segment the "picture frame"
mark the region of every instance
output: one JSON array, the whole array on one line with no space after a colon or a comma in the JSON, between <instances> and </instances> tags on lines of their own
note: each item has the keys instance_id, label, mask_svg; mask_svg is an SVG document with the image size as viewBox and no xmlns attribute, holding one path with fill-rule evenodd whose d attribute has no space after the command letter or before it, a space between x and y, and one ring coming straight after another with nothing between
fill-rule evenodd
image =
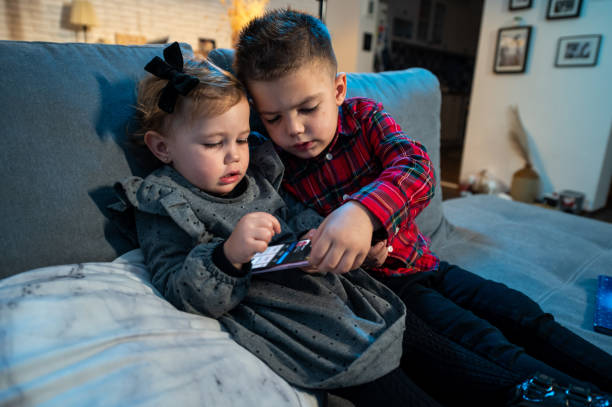
<instances>
[{"instance_id":1,"label":"picture frame","mask_svg":"<svg viewBox=\"0 0 612 407\"><path fill-rule=\"evenodd\" d=\"M525 72L529 53L529 48L532 29L532 26L515 26L500 28L498 31L494 64L494 72L500 74L517 73L521 73Z\"/></svg>"},{"instance_id":2,"label":"picture frame","mask_svg":"<svg viewBox=\"0 0 612 407\"><path fill-rule=\"evenodd\" d=\"M532 7L532 0L509 0L508 6L510 11L528 9Z\"/></svg>"},{"instance_id":3,"label":"picture frame","mask_svg":"<svg viewBox=\"0 0 612 407\"><path fill-rule=\"evenodd\" d=\"M559 37L555 62L555 67L589 67L596 66L598 61L599 51L602 39L602 35L596 34L591 35L583 35Z\"/></svg>"},{"instance_id":4,"label":"picture frame","mask_svg":"<svg viewBox=\"0 0 612 407\"><path fill-rule=\"evenodd\" d=\"M549 20L556 19L575 18L579 17L581 11L582 5L582 0L549 0L548 2L546 18Z\"/></svg>"}]
</instances>

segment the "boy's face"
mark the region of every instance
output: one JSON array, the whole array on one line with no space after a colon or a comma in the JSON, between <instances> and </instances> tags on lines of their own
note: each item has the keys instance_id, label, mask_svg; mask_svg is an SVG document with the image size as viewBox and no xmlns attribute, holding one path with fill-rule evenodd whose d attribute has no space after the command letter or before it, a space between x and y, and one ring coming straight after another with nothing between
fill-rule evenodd
<instances>
[{"instance_id":1,"label":"boy's face","mask_svg":"<svg viewBox=\"0 0 612 407\"><path fill-rule=\"evenodd\" d=\"M303 66L296 71L276 80L266 81L249 81L248 86L256 108L273 142L286 151L300 158L305 159L316 157L331 143L336 131L338 119L338 108L344 100L346 95L346 76L343 72L334 76L328 64L313 62Z\"/></svg>"},{"instance_id":2,"label":"boy's face","mask_svg":"<svg viewBox=\"0 0 612 407\"><path fill-rule=\"evenodd\" d=\"M180 117L184 120L172 129L172 134L166 138L167 150L173 167L191 183L202 190L216 194L226 194L232 191L244 177L249 163L249 152L247 139L250 131L249 122L249 105L245 97L224 113L211 117L194 116L193 120L183 113Z\"/></svg>"}]
</instances>

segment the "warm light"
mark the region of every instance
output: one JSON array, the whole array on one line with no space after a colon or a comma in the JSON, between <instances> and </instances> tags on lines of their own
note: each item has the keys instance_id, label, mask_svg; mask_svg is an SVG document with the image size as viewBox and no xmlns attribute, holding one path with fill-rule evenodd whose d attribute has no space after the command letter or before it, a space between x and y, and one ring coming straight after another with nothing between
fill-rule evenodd
<instances>
[{"instance_id":1,"label":"warm light","mask_svg":"<svg viewBox=\"0 0 612 407\"><path fill-rule=\"evenodd\" d=\"M265 8L269 0L232 0L227 12L230 22L232 44L236 44L235 43L242 28L254 18L263 14L264 14ZM226 0L220 0L222 4L226 4Z\"/></svg>"},{"instance_id":2,"label":"warm light","mask_svg":"<svg viewBox=\"0 0 612 407\"><path fill-rule=\"evenodd\" d=\"M85 42L87 41L86 33L88 28L92 27L97 25L98 23L93 6L89 1L85 0L73 0L70 16L70 23L83 29Z\"/></svg>"}]
</instances>

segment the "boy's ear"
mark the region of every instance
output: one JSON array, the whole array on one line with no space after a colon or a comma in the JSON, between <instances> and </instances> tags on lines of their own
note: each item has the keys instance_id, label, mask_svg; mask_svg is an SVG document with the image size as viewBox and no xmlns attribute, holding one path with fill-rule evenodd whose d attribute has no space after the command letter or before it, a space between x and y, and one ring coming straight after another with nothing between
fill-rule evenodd
<instances>
[{"instance_id":1,"label":"boy's ear","mask_svg":"<svg viewBox=\"0 0 612 407\"><path fill-rule=\"evenodd\" d=\"M347 84L346 73L340 72L336 74L334 82L335 91L335 95L337 106L340 106L344 101L346 97L347 89Z\"/></svg>"},{"instance_id":2,"label":"boy's ear","mask_svg":"<svg viewBox=\"0 0 612 407\"><path fill-rule=\"evenodd\" d=\"M145 143L149 149L158 159L164 163L168 164L172 161L168 147L166 139L163 135L153 130L150 130L145 133L144 138Z\"/></svg>"}]
</instances>

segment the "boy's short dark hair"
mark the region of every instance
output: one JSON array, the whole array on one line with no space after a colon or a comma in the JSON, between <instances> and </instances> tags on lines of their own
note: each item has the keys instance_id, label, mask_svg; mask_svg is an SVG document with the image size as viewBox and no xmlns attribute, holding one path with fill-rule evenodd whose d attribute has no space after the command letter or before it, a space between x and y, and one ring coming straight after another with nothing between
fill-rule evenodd
<instances>
[{"instance_id":1,"label":"boy's short dark hair","mask_svg":"<svg viewBox=\"0 0 612 407\"><path fill-rule=\"evenodd\" d=\"M266 12L263 16L254 19L242 30L236 45L234 68L239 79L246 83L250 80L266 81L277 79L295 71L309 62L322 62L328 65L332 74L336 75L337 63L328 29L321 20L309 14L293 10L283 9L278 9Z\"/></svg>"}]
</instances>

